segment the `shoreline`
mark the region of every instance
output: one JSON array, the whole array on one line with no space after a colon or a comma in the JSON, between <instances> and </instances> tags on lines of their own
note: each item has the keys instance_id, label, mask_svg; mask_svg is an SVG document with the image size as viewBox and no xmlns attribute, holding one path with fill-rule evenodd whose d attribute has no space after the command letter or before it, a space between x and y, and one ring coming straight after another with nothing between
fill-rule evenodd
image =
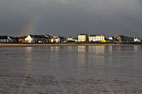
<instances>
[{"instance_id":1,"label":"shoreline","mask_svg":"<svg viewBox=\"0 0 142 94\"><path fill-rule=\"evenodd\" d=\"M47 46L131 46L138 45L142 46L142 44L109 44L103 43L105 44L95 43L71 43L65 44L67 43L53 44L21 44L18 43L16 44L17 43L13 44L8 43L10 44L0 44L0 47L34 47Z\"/></svg>"}]
</instances>

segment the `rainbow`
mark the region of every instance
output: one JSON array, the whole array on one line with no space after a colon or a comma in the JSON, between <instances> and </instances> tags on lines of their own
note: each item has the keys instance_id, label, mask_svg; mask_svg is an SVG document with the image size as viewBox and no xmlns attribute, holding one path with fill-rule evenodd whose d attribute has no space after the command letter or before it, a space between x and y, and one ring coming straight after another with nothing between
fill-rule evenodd
<instances>
[{"instance_id":1,"label":"rainbow","mask_svg":"<svg viewBox=\"0 0 142 94\"><path fill-rule=\"evenodd\" d=\"M35 15L37 16L32 17L25 26L23 32L24 34L21 35L25 35L34 34L38 32L38 27L41 17L39 15Z\"/></svg>"}]
</instances>

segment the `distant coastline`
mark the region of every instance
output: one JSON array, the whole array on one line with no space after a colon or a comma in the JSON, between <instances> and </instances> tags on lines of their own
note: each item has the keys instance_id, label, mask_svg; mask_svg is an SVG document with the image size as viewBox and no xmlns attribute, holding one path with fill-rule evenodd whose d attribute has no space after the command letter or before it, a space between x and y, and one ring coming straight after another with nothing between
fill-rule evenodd
<instances>
[{"instance_id":1,"label":"distant coastline","mask_svg":"<svg viewBox=\"0 0 142 94\"><path fill-rule=\"evenodd\" d=\"M4 44L6 43L2 43L1 42L0 47L34 47L47 46L127 46L140 45L142 46L142 44L120 44L106 43L61 43L47 44L27 44L13 43L8 43Z\"/></svg>"}]
</instances>

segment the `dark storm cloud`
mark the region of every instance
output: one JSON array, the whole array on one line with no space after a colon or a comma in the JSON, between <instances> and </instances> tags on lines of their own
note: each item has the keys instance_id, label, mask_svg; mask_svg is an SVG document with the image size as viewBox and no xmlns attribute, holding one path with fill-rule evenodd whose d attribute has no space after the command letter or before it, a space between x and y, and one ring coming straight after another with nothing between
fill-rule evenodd
<instances>
[{"instance_id":1,"label":"dark storm cloud","mask_svg":"<svg viewBox=\"0 0 142 94\"><path fill-rule=\"evenodd\" d=\"M97 33L102 34L106 34L107 36L111 36L117 34L126 34L126 35L142 37L142 8L142 4L141 0L4 0L0 1L0 34L19 35L24 34L23 30L30 19L31 20L35 15L40 15L40 20L37 27L39 31L35 32L36 34L44 33L67 35L76 35L80 33L96 34Z\"/></svg>"}]
</instances>

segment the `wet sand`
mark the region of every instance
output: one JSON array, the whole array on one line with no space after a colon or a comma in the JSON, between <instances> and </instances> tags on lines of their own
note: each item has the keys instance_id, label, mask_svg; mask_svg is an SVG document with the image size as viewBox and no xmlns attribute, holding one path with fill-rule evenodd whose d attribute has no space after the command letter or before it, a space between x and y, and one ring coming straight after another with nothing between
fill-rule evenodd
<instances>
[{"instance_id":1,"label":"wet sand","mask_svg":"<svg viewBox=\"0 0 142 94\"><path fill-rule=\"evenodd\" d=\"M142 54L142 46L106 46L100 45L102 46L67 46L61 47L63 46L33 47L0 47L0 94L142 94Z\"/></svg>"},{"instance_id":2,"label":"wet sand","mask_svg":"<svg viewBox=\"0 0 142 94\"><path fill-rule=\"evenodd\" d=\"M93 77L86 79L81 79L70 77L63 79L57 79L53 76L41 76L35 77L23 75L19 75L15 74L16 75L0 75L0 92L1 92L0 94L142 94L142 88L141 90L142 84L142 82L140 81L136 81L123 79L100 79Z\"/></svg>"}]
</instances>

